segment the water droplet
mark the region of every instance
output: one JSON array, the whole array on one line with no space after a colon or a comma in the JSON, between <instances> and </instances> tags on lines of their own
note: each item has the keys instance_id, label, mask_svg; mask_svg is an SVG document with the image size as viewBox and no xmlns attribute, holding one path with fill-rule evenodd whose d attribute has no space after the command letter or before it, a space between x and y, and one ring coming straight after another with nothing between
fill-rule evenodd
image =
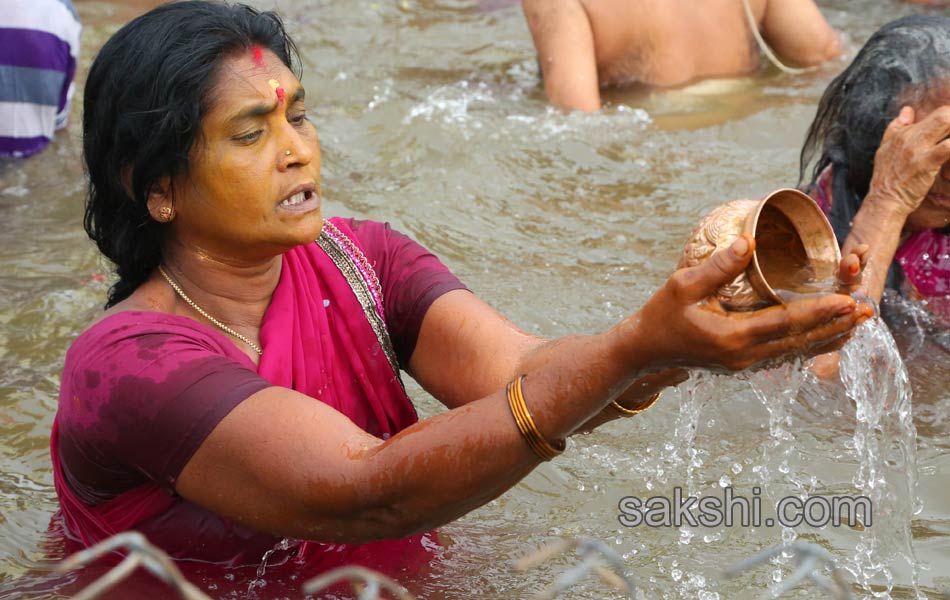
<instances>
[{"instance_id":1,"label":"water droplet","mask_svg":"<svg viewBox=\"0 0 950 600\"><path fill-rule=\"evenodd\" d=\"M794 529L790 528L783 528L782 535L782 539L784 543L789 544L797 539L798 536Z\"/></svg>"},{"instance_id":2,"label":"water droplet","mask_svg":"<svg viewBox=\"0 0 950 600\"><path fill-rule=\"evenodd\" d=\"M25 197L30 193L30 189L23 186L11 186L0 191L0 194L5 195L16 197Z\"/></svg>"},{"instance_id":3,"label":"water droplet","mask_svg":"<svg viewBox=\"0 0 950 600\"><path fill-rule=\"evenodd\" d=\"M692 531L684 527L680 529L680 535L679 544L684 545L689 545L692 539L696 534Z\"/></svg>"}]
</instances>

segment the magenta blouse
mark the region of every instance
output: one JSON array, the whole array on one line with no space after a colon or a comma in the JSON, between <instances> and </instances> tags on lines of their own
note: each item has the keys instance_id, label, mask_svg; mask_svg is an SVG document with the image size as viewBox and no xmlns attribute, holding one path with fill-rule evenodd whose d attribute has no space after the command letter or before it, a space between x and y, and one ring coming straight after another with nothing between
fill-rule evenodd
<instances>
[{"instance_id":1,"label":"magenta blouse","mask_svg":"<svg viewBox=\"0 0 950 600\"><path fill-rule=\"evenodd\" d=\"M334 254L314 242L286 253L280 279L262 325L261 340L264 352L257 368L223 332L185 317L153 312L127 311L106 317L79 335L67 353L52 441L55 476L65 533L85 546L132 527L174 557L235 565L255 563L280 540L218 516L175 495L174 486L178 475L208 435L234 407L259 390L276 384L296 389L334 407L370 433L385 439L418 420L397 373L411 358L425 313L436 298L449 291L465 287L437 258L415 242L381 223L333 218L335 235L342 236L332 248L345 248ZM343 546L312 543L300 548L298 556L319 559L328 552L340 560ZM352 547L344 554L374 551ZM371 292L361 303L360 290ZM354 277L367 285L352 285Z\"/></svg>"}]
</instances>

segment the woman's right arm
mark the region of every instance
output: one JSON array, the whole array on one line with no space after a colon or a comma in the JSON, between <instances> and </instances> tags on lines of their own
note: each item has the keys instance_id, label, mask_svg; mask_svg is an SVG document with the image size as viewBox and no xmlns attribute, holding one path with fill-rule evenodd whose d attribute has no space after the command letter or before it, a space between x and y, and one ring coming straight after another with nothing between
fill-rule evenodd
<instances>
[{"instance_id":1,"label":"woman's right arm","mask_svg":"<svg viewBox=\"0 0 950 600\"><path fill-rule=\"evenodd\" d=\"M349 419L320 402L287 389L271 387L248 397L220 422L187 463L174 486L180 495L217 513L262 531L298 538L350 543L409 535L449 522L501 495L540 463L517 429L502 390L416 424L385 441L361 431ZM740 369L793 352L809 356L837 347L871 309L842 294L810 299L751 313L728 313L707 297L743 270L751 257L752 243L744 237L731 249L718 253L701 266L677 271L643 308L604 333L560 339L541 362L528 371L523 390L527 406L542 436L549 441L569 436L640 376L672 366Z\"/></svg>"},{"instance_id":2,"label":"woman's right arm","mask_svg":"<svg viewBox=\"0 0 950 600\"><path fill-rule=\"evenodd\" d=\"M862 286L868 296L879 302L883 293L888 270L899 246L909 216L920 207L939 174L941 167L950 160L950 105L933 111L918 122L912 108L904 107L886 130L874 158L874 171L868 192L855 217L842 249L844 254L865 243L869 248L866 258L867 266L864 272Z\"/></svg>"}]
</instances>

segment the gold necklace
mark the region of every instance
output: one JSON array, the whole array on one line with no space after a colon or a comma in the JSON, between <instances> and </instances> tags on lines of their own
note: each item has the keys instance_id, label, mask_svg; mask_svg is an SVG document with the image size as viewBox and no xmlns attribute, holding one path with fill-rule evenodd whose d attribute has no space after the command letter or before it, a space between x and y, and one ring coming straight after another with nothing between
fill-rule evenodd
<instances>
[{"instance_id":1,"label":"gold necklace","mask_svg":"<svg viewBox=\"0 0 950 600\"><path fill-rule=\"evenodd\" d=\"M196 311L223 331L242 341L254 350L259 356L262 355L262 349L248 338L222 323L213 317L200 307L189 297L184 292L179 286L166 272L160 264L158 268L163 277L179 296Z\"/></svg>"}]
</instances>

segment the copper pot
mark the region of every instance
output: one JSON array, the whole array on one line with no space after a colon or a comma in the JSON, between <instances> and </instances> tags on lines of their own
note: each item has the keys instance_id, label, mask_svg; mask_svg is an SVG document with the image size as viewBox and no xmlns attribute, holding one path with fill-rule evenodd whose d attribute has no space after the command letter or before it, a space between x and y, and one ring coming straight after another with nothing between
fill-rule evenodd
<instances>
[{"instance_id":1,"label":"copper pot","mask_svg":"<svg viewBox=\"0 0 950 600\"><path fill-rule=\"evenodd\" d=\"M736 200L717 207L698 224L687 240L679 267L698 266L716 251L727 248L743 233L750 233L756 240L756 250L746 271L729 284L720 288L716 296L724 306L732 310L751 310L785 302L796 295L834 291L840 258L840 251L831 226L821 209L809 196L797 189L778 189L760 200Z\"/></svg>"}]
</instances>

